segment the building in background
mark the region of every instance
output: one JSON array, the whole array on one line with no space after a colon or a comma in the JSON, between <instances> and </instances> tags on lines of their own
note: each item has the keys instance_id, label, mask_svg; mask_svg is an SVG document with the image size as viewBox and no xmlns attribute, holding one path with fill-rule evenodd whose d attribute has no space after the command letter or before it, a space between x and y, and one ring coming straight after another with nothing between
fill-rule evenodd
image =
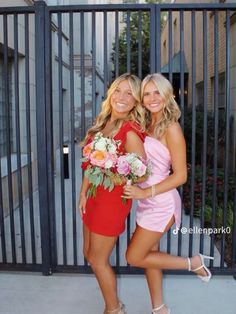
<instances>
[{"instance_id":1,"label":"building in background","mask_svg":"<svg viewBox=\"0 0 236 314\"><path fill-rule=\"evenodd\" d=\"M79 12L73 14L73 38L70 38L69 25L69 14L62 14L62 29L61 36L59 36L58 14L52 14L51 24L52 66L52 95L53 117L53 136L55 172L59 174L60 170L60 152L61 148L60 133L61 125L63 125L63 143L71 147L71 128L75 129L75 140L80 141L83 136L81 129L83 122L81 112L83 106L85 111L85 130L91 126L95 115L99 112L101 103L104 98L106 90L111 81L112 63L110 58L115 31L114 12L106 13L107 23L106 34L104 30L104 13L97 12L95 18L95 26L93 30L92 13L84 13L84 22L82 26ZM3 198L5 213L8 214L10 205L8 192L8 184L9 170L12 174L13 190L13 206L18 207L19 197L17 190L17 143L20 142L20 158L24 199L28 197L28 176L29 162L32 169L32 180L33 190L37 190L37 157L36 118L35 79L35 29L34 16L30 13L29 18L29 103L30 109L26 107L27 99L25 67L26 63L25 19L23 15L19 15L17 25L19 38L18 42L19 84L19 102L20 132L16 132L16 109L14 75L14 27L13 15L8 16L8 65L10 117L9 121L11 129L10 136L11 169L8 169L7 156L7 128L6 115L7 111L5 97L5 85L3 79L4 74L3 59L4 34L3 29L3 17L0 16L0 122L0 149ZM119 0L114 1L96 0L79 1L73 0L46 0L47 5L70 5L83 4L87 5L111 3L123 3ZM70 44L73 40L74 86L74 125L72 125L70 108L71 104L70 67ZM37 1L27 0L14 0L10 1L0 0L0 7L13 6L31 6ZM60 91L59 72L59 45L60 39L62 48L62 74L61 81L62 91ZM59 103L59 96L60 92L62 96L63 114L60 114ZM30 120L30 140L27 136L27 119ZM81 81L81 65L83 65L83 72L84 76ZM92 81L93 69L95 69L95 82ZM30 148L31 163L27 154ZM81 42L84 47L81 51ZM105 49L108 54L103 54ZM95 52L92 48L94 43ZM84 41L80 42L83 36Z\"/></svg>"},{"instance_id":2,"label":"building in background","mask_svg":"<svg viewBox=\"0 0 236 314\"><path fill-rule=\"evenodd\" d=\"M177 102L180 102L180 55L182 53L184 66L184 80L185 108L192 106L193 87L196 97L194 100L198 110L203 106L204 84L203 76L204 62L207 62L207 104L209 112L214 111L215 66L215 51L218 55L217 71L218 79L218 96L217 94L219 115L225 114L226 110L226 19L226 15L225 11L218 11L218 27L217 31L218 39L218 49L216 49L214 39L214 11L207 12L207 27L205 31L203 28L203 16L202 12L195 12L195 65L195 86L192 87L193 74L192 53L192 32L191 11L185 12L183 20L184 27L183 38L184 38L183 49L181 53L180 40L180 13L172 11L172 51L169 53L169 18L166 23L161 35L161 60L162 72L168 74L170 65L172 61L173 81ZM230 68L231 78L230 82L231 104L230 116L231 114L230 127L230 161L231 169L235 169L235 157L236 149L235 145L236 115L236 63L235 58L236 54L235 37L236 26L235 25L236 18L235 13L231 15L230 26L231 37L230 60ZM203 57L204 50L203 45L203 39L204 31L207 41L207 55L205 61ZM187 5L190 3L195 3L195 1L180 0L176 0L175 3L184 3ZM219 154L219 161L222 166L223 163L223 154ZM206 0L199 0L198 3L210 3ZM216 3L223 2L215 0L209 2ZM219 147L220 152L224 147Z\"/></svg>"}]
</instances>

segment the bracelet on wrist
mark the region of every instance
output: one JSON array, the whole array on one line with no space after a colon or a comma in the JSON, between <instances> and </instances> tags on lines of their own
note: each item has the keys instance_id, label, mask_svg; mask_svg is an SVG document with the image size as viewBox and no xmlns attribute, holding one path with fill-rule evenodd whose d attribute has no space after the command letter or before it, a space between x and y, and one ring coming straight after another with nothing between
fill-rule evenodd
<instances>
[{"instance_id":1,"label":"bracelet on wrist","mask_svg":"<svg viewBox=\"0 0 236 314\"><path fill-rule=\"evenodd\" d=\"M156 194L156 185L155 184L151 186L151 197L153 198Z\"/></svg>"}]
</instances>

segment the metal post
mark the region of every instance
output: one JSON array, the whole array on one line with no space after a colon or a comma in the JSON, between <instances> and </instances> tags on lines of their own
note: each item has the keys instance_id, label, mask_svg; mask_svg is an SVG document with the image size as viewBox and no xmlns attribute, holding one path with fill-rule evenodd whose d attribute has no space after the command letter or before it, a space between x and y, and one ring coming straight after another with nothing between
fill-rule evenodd
<instances>
[{"instance_id":1,"label":"metal post","mask_svg":"<svg viewBox=\"0 0 236 314\"><path fill-rule=\"evenodd\" d=\"M40 217L41 236L42 256L42 273L45 275L51 275L51 264L50 241L50 232L49 209L50 199L48 194L49 188L48 166L47 143L46 112L48 97L46 97L46 78L45 37L45 17L46 5L44 1L37 1L35 4L35 48L36 76L36 108L37 122L36 120L37 128L37 144L38 166L38 182Z\"/></svg>"}]
</instances>

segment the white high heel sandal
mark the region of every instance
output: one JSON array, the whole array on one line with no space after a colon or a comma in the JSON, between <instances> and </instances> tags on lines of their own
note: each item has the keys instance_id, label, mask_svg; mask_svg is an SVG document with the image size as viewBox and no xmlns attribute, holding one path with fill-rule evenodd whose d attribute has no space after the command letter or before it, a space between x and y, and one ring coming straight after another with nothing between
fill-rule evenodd
<instances>
[{"instance_id":1,"label":"white high heel sandal","mask_svg":"<svg viewBox=\"0 0 236 314\"><path fill-rule=\"evenodd\" d=\"M159 310L163 308L163 307L167 305L163 304L162 305L158 307L153 309L152 312L152 314L158 314ZM167 314L170 314L171 313L169 308L167 308Z\"/></svg>"},{"instance_id":2,"label":"white high heel sandal","mask_svg":"<svg viewBox=\"0 0 236 314\"><path fill-rule=\"evenodd\" d=\"M104 314L127 314L125 307L125 306L120 300L119 303L119 307L117 309L111 310L106 310L105 309Z\"/></svg>"},{"instance_id":3,"label":"white high heel sandal","mask_svg":"<svg viewBox=\"0 0 236 314\"><path fill-rule=\"evenodd\" d=\"M208 256L203 255L199 253L198 255L200 256L201 262L201 266L195 269L191 269L191 262L190 258L186 258L188 259L188 270L194 272L202 268L206 271L207 275L207 276L196 275L199 277L197 278L199 278L204 282L208 283L210 280L212 276L211 272L210 271L206 265L205 266L204 259L209 260L214 260L214 257Z\"/></svg>"}]
</instances>

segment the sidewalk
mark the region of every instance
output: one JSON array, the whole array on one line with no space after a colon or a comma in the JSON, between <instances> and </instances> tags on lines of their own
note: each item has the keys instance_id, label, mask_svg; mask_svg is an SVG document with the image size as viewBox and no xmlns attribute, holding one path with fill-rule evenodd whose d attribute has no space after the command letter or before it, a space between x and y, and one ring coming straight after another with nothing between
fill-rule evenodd
<instances>
[{"instance_id":1,"label":"sidewalk","mask_svg":"<svg viewBox=\"0 0 236 314\"><path fill-rule=\"evenodd\" d=\"M0 314L103 314L103 302L95 279L93 275L66 274L57 274L47 277L43 276L39 273L16 273L0 272ZM231 276L215 276L209 284L205 284L194 276L169 275L164 276L164 287L165 301L171 309L171 314L236 314L236 280ZM144 276L140 275L120 275L118 281L118 286L119 296L126 305L128 314L151 314L151 309L148 292Z\"/></svg>"}]
</instances>

